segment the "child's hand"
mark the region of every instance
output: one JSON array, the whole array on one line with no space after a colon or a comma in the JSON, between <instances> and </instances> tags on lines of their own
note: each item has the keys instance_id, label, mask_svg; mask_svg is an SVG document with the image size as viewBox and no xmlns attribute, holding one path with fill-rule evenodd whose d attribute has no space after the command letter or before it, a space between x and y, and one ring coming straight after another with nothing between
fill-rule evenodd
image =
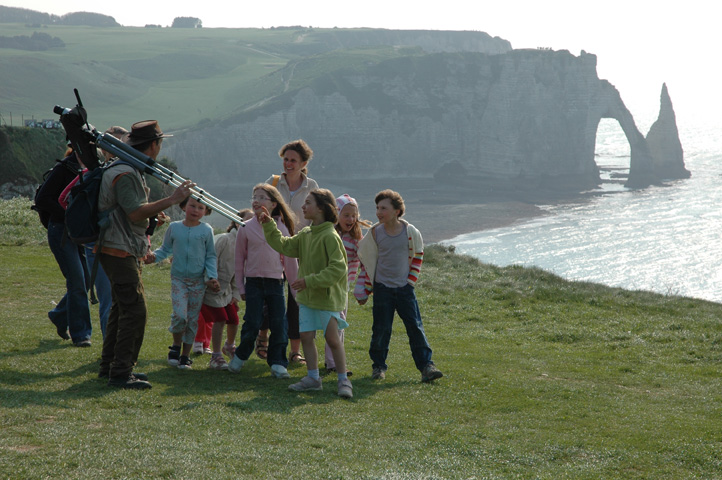
<instances>
[{"instance_id":1,"label":"child's hand","mask_svg":"<svg viewBox=\"0 0 722 480\"><path fill-rule=\"evenodd\" d=\"M306 282L304 278L299 278L291 284L292 289L296 291L296 292L300 292L306 288Z\"/></svg>"},{"instance_id":2,"label":"child's hand","mask_svg":"<svg viewBox=\"0 0 722 480\"><path fill-rule=\"evenodd\" d=\"M368 298L364 299L357 299L359 305L365 305L367 303L368 299Z\"/></svg>"},{"instance_id":3,"label":"child's hand","mask_svg":"<svg viewBox=\"0 0 722 480\"><path fill-rule=\"evenodd\" d=\"M157 214L157 222L158 220L157 227L159 227L163 225L163 224L171 221L170 217L169 216L165 214L166 213L162 211Z\"/></svg>"},{"instance_id":4,"label":"child's hand","mask_svg":"<svg viewBox=\"0 0 722 480\"><path fill-rule=\"evenodd\" d=\"M246 300L246 294L241 294L241 300L245 302Z\"/></svg>"},{"instance_id":5,"label":"child's hand","mask_svg":"<svg viewBox=\"0 0 722 480\"><path fill-rule=\"evenodd\" d=\"M155 262L155 254L151 252L149 252L144 258L143 260L144 264L151 264Z\"/></svg>"},{"instance_id":6,"label":"child's hand","mask_svg":"<svg viewBox=\"0 0 722 480\"><path fill-rule=\"evenodd\" d=\"M257 215L258 222L262 224L267 223L272 220L270 214L266 208L267 207L261 206L262 211L259 213Z\"/></svg>"},{"instance_id":7,"label":"child's hand","mask_svg":"<svg viewBox=\"0 0 722 480\"><path fill-rule=\"evenodd\" d=\"M206 282L207 287L211 289L214 293L216 293L220 291L220 284L217 279L210 279L210 280Z\"/></svg>"}]
</instances>

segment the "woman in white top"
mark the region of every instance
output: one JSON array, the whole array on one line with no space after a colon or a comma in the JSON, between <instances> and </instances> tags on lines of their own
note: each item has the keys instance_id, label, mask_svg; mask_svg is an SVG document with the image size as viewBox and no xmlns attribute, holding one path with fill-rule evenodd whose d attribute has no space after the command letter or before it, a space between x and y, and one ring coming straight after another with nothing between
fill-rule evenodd
<instances>
[{"instance_id":1,"label":"woman in white top","mask_svg":"<svg viewBox=\"0 0 722 480\"><path fill-rule=\"evenodd\" d=\"M296 232L300 230L311 223L305 219L301 208L310 191L319 188L315 180L309 178L307 165L312 158L313 152L304 140L300 139L288 143L279 150L279 155L283 161L283 173L279 175L273 175L265 182L277 188L284 200L294 213L296 222ZM290 363L296 363L305 364L305 360L300 351L301 343L298 322L298 306L289 291L287 303L288 334L291 350L288 358ZM265 319L256 342L256 352L259 357L266 358L268 343L267 321Z\"/></svg>"}]
</instances>

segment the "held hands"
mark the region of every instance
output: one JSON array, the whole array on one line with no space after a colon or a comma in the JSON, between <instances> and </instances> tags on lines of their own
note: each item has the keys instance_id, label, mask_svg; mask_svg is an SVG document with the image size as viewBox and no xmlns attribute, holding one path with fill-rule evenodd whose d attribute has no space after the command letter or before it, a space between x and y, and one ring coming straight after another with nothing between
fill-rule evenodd
<instances>
[{"instance_id":1,"label":"held hands","mask_svg":"<svg viewBox=\"0 0 722 480\"><path fill-rule=\"evenodd\" d=\"M367 303L368 299L368 298L364 299L358 299L357 301L359 305L365 305Z\"/></svg>"},{"instance_id":2,"label":"held hands","mask_svg":"<svg viewBox=\"0 0 722 480\"><path fill-rule=\"evenodd\" d=\"M306 288L306 283L305 278L299 278L291 284L292 289L296 291L296 292L300 292Z\"/></svg>"},{"instance_id":3,"label":"held hands","mask_svg":"<svg viewBox=\"0 0 722 480\"><path fill-rule=\"evenodd\" d=\"M261 212L257 214L257 218L259 223L263 224L267 223L272 220L271 219L270 213L268 211L265 206L261 206Z\"/></svg>"},{"instance_id":4,"label":"held hands","mask_svg":"<svg viewBox=\"0 0 722 480\"><path fill-rule=\"evenodd\" d=\"M144 258L143 261L145 265L151 264L155 262L155 255L153 252L149 252Z\"/></svg>"},{"instance_id":5,"label":"held hands","mask_svg":"<svg viewBox=\"0 0 722 480\"><path fill-rule=\"evenodd\" d=\"M220 284L217 279L211 279L206 282L207 287L211 289L214 293L216 293L220 291Z\"/></svg>"}]
</instances>

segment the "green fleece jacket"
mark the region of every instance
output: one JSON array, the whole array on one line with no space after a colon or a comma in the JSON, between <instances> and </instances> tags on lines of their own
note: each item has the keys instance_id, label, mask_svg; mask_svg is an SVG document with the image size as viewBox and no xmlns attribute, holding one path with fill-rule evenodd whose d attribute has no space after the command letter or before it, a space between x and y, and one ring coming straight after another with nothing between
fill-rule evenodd
<instances>
[{"instance_id":1,"label":"green fleece jacket","mask_svg":"<svg viewBox=\"0 0 722 480\"><path fill-rule=\"evenodd\" d=\"M273 249L286 256L299 258L298 279L304 278L306 282L306 288L298 293L296 299L298 303L310 308L336 312L342 311L347 306L347 257L342 241L331 222L325 222L316 226L312 225L304 228L297 234L292 237L284 237L278 229L275 222L266 222L263 226L264 235L268 243Z\"/></svg>"}]
</instances>

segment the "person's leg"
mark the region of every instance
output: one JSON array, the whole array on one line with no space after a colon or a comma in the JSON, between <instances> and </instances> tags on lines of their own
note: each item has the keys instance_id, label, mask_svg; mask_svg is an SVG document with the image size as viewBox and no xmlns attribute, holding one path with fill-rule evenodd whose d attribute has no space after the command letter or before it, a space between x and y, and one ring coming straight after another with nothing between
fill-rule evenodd
<instances>
[{"instance_id":1,"label":"person's leg","mask_svg":"<svg viewBox=\"0 0 722 480\"><path fill-rule=\"evenodd\" d=\"M243 317L244 322L241 328L240 340L235 352L235 356L244 361L248 360L254 349L256 340L263 317L264 295L262 279L258 278L246 278L246 282L245 286L246 306L245 313Z\"/></svg>"},{"instance_id":2,"label":"person's leg","mask_svg":"<svg viewBox=\"0 0 722 480\"><path fill-rule=\"evenodd\" d=\"M285 367L289 366L286 354L288 343L287 324L284 318L285 312L284 282L273 279L266 279L265 284L265 302L268 308L270 332L268 357L267 362L269 366L278 365Z\"/></svg>"},{"instance_id":3,"label":"person's leg","mask_svg":"<svg viewBox=\"0 0 722 480\"><path fill-rule=\"evenodd\" d=\"M340 334L343 330L338 330L338 323L336 318L331 318L328 324L325 334L326 344L332 352L332 356L337 372L346 373L347 370L346 365L346 359L345 350Z\"/></svg>"},{"instance_id":4,"label":"person's leg","mask_svg":"<svg viewBox=\"0 0 722 480\"><path fill-rule=\"evenodd\" d=\"M114 300L101 356L101 374L105 363L110 359L109 368L109 374L111 378L128 378L136 361L147 320L147 309L138 261L133 257L120 258L101 253L100 260L111 282L112 294Z\"/></svg>"},{"instance_id":5,"label":"person's leg","mask_svg":"<svg viewBox=\"0 0 722 480\"><path fill-rule=\"evenodd\" d=\"M397 311L405 326L413 359L418 370L421 371L431 362L432 351L427 340L423 326L414 288L410 285L405 286L397 289Z\"/></svg>"},{"instance_id":6,"label":"person's leg","mask_svg":"<svg viewBox=\"0 0 722 480\"><path fill-rule=\"evenodd\" d=\"M92 328L90 320L90 311L87 293L85 258L82 253L82 249L65 236L63 224L50 222L48 228L48 239L50 248L54 255L62 273L66 280L66 293L65 302L61 301L64 313L58 307L49 313L49 316L58 329L58 333L66 323L72 340L76 344L90 339ZM65 318L60 317L65 313Z\"/></svg>"},{"instance_id":7,"label":"person's leg","mask_svg":"<svg viewBox=\"0 0 722 480\"><path fill-rule=\"evenodd\" d=\"M300 341L306 355L306 365L308 370L318 370L318 354L316 349L315 338L315 331L311 331L309 332L300 332Z\"/></svg>"},{"instance_id":8,"label":"person's leg","mask_svg":"<svg viewBox=\"0 0 722 480\"><path fill-rule=\"evenodd\" d=\"M302 343L299 330L299 310L298 305L290 291L290 285L287 291L287 300L286 317L288 328L288 333L290 348L290 352L289 359L293 362L304 364L305 362L304 356L306 352L301 354L301 349Z\"/></svg>"},{"instance_id":9,"label":"person's leg","mask_svg":"<svg viewBox=\"0 0 722 480\"><path fill-rule=\"evenodd\" d=\"M105 337L106 333L108 320L112 303L112 297L110 281L98 259L96 275L94 284L97 298L99 303L99 321L103 338ZM88 244L85 249L88 268L92 275L93 266L96 261L96 255L93 251L93 244Z\"/></svg>"},{"instance_id":10,"label":"person's leg","mask_svg":"<svg viewBox=\"0 0 722 480\"><path fill-rule=\"evenodd\" d=\"M375 283L373 290L373 305L372 309L373 315L372 334L369 351L369 354L372 361L372 368L385 371L388 367L386 363L389 347L395 310L395 296L393 290L379 283Z\"/></svg>"},{"instance_id":11,"label":"person's leg","mask_svg":"<svg viewBox=\"0 0 722 480\"><path fill-rule=\"evenodd\" d=\"M232 302L224 307L226 314L226 341L224 347L228 353L226 354L233 354L235 350L235 344L236 338L239 328L239 324L238 309L236 303Z\"/></svg>"}]
</instances>

